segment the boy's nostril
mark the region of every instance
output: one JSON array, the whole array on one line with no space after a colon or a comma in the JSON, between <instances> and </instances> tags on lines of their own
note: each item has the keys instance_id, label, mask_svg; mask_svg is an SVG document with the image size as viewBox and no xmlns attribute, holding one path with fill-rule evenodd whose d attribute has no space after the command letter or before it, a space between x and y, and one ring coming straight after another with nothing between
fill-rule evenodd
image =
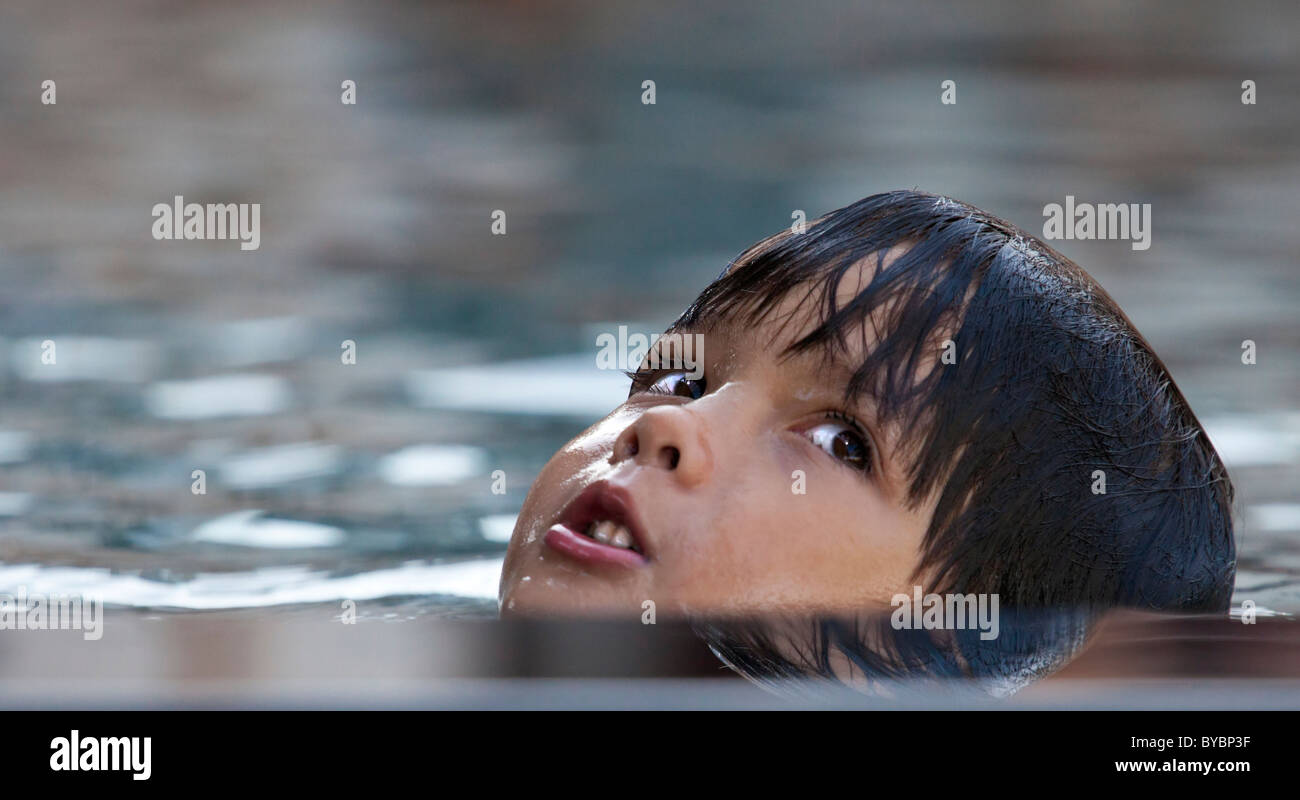
<instances>
[{"instance_id":1,"label":"boy's nostril","mask_svg":"<svg viewBox=\"0 0 1300 800\"><path fill-rule=\"evenodd\" d=\"M675 447L664 448L668 451L668 466L670 470L676 469L680 460L680 451Z\"/></svg>"}]
</instances>

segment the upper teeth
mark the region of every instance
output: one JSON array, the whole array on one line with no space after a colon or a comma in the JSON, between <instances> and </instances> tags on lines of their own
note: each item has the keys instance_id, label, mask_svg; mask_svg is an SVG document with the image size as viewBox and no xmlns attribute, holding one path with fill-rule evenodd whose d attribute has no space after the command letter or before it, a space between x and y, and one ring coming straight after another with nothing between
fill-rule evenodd
<instances>
[{"instance_id":1,"label":"upper teeth","mask_svg":"<svg viewBox=\"0 0 1300 800\"><path fill-rule=\"evenodd\" d=\"M627 527L611 521L594 521L587 528L586 535L600 542L619 548L636 550L633 537Z\"/></svg>"}]
</instances>

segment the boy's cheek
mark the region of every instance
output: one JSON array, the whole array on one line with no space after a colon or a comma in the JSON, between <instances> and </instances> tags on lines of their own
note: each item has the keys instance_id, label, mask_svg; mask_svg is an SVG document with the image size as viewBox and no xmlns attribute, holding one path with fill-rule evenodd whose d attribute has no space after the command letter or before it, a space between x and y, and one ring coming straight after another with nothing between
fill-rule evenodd
<instances>
[{"instance_id":1,"label":"boy's cheek","mask_svg":"<svg viewBox=\"0 0 1300 800\"><path fill-rule=\"evenodd\" d=\"M624 415L615 412L568 442L554 454L542 468L529 490L521 509L511 547L518 541L521 530L530 523L556 515L567 501L578 493L583 487L597 478L607 465L615 439L626 423L621 424L614 418Z\"/></svg>"},{"instance_id":2,"label":"boy's cheek","mask_svg":"<svg viewBox=\"0 0 1300 800\"><path fill-rule=\"evenodd\" d=\"M910 539L884 530L903 523L883 509L837 501L832 497L788 499L769 492L746 505L744 514L723 515L706 539L683 553L683 576L677 588L695 605L734 605L761 610L799 607L835 607L848 611L888 604L890 596L910 586L911 572L919 556ZM846 513L845 508L856 508L859 513Z\"/></svg>"}]
</instances>

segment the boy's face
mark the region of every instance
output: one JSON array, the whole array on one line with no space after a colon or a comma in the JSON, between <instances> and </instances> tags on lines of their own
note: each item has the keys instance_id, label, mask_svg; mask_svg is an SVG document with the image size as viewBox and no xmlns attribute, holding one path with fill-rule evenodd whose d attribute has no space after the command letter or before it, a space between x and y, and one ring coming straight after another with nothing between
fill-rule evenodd
<instances>
[{"instance_id":1,"label":"boy's face","mask_svg":"<svg viewBox=\"0 0 1300 800\"><path fill-rule=\"evenodd\" d=\"M848 409L843 397L851 366L830 367L819 352L778 360L779 353L816 324L797 289L762 324L746 327L723 325L704 334L703 378L691 382L687 368L648 375L648 389L637 391L610 415L564 446L543 468L521 510L505 562L500 588L501 614L598 614L639 618L651 600L658 615L887 610L894 593L910 594L922 540L935 504L931 497L914 509L906 507L902 455L896 451L897 429L879 426L869 398ZM851 296L871 272L867 265L841 283L841 295ZM849 344L848 364L873 342L869 326ZM598 537L624 544L630 534L633 549L600 543Z\"/></svg>"}]
</instances>

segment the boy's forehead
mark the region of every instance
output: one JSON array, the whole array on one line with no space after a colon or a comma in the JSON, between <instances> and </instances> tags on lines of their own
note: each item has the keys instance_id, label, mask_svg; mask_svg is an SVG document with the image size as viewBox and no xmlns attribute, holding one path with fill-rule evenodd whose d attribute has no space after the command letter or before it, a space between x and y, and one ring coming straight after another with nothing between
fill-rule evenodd
<instances>
[{"instance_id":1,"label":"boy's forehead","mask_svg":"<svg viewBox=\"0 0 1300 800\"><path fill-rule=\"evenodd\" d=\"M759 319L751 320L744 314L717 323L717 328L735 342L747 344L757 352L775 355L786 353L789 347L809 334L821 324L830 311L826 306L826 284L824 279L813 278L789 291ZM887 333L884 323L892 303L886 302L858 321L843 328L838 347L833 353L823 349L808 353L809 358L834 359L838 366L839 362L860 363ZM911 243L901 243L886 251L869 254L849 266L838 279L833 296L835 309L841 309L852 303L869 285L879 271L887 268L909 249Z\"/></svg>"}]
</instances>

